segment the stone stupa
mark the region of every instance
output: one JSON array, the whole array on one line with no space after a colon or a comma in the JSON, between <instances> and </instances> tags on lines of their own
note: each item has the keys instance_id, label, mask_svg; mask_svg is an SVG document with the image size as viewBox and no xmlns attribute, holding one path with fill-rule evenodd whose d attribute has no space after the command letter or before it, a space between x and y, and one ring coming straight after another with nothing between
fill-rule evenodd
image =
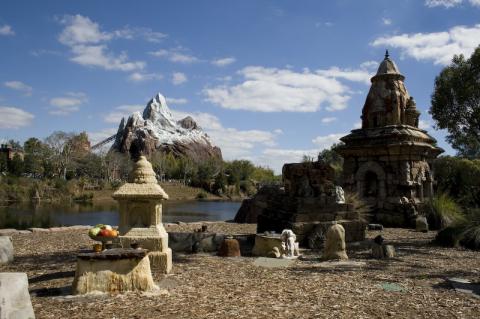
<instances>
[{"instance_id":1,"label":"stone stupa","mask_svg":"<svg viewBox=\"0 0 480 319\"><path fill-rule=\"evenodd\" d=\"M151 165L144 156L138 156L131 173L128 182L123 185L113 194L113 198L118 201L120 214L119 231L119 240L122 247L128 248L135 243L140 247L149 250L148 255L150 259L151 267L163 273L169 273L172 267L172 252L168 245L168 235L162 223L162 201L168 199L168 196L158 183Z\"/></svg>"},{"instance_id":2,"label":"stone stupa","mask_svg":"<svg viewBox=\"0 0 480 319\"><path fill-rule=\"evenodd\" d=\"M433 194L434 178L432 168L432 161L444 150L436 146L436 140L425 131L419 127L419 119L420 113L413 98L409 94L404 84L405 77L400 73L398 67L390 57L387 50L384 60L380 64L376 75L371 78L371 86L362 110L362 127L353 131L340 139L344 144L336 148L337 152L343 156L344 160L343 168L344 186L346 190L357 192L373 209L374 220L387 226L405 226L410 225L414 222L416 213L421 213L422 207Z\"/></svg>"}]
</instances>

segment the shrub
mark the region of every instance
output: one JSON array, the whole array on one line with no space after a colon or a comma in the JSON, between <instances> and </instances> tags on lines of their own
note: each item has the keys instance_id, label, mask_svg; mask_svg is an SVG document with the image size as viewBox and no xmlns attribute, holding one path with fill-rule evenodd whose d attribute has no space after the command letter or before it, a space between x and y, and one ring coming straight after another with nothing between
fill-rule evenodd
<instances>
[{"instance_id":1,"label":"shrub","mask_svg":"<svg viewBox=\"0 0 480 319\"><path fill-rule=\"evenodd\" d=\"M206 199L208 196L206 192L202 191L201 191L197 194L196 198L199 199Z\"/></svg>"},{"instance_id":2,"label":"shrub","mask_svg":"<svg viewBox=\"0 0 480 319\"><path fill-rule=\"evenodd\" d=\"M367 222L371 212L371 208L366 202L362 200L358 193L354 192L350 192L346 191L345 194L345 200L346 204L348 204L352 206L353 211L354 211L358 214L358 218L363 222Z\"/></svg>"},{"instance_id":3,"label":"shrub","mask_svg":"<svg viewBox=\"0 0 480 319\"><path fill-rule=\"evenodd\" d=\"M451 226L447 227L439 232L436 237L435 240L436 243L442 246L449 247L455 247L459 245L459 244L467 248L471 249L480 250L480 209L475 209L467 212L464 219Z\"/></svg>"},{"instance_id":4,"label":"shrub","mask_svg":"<svg viewBox=\"0 0 480 319\"><path fill-rule=\"evenodd\" d=\"M427 211L427 218L430 225L432 229L442 229L452 225L461 223L461 222L465 221L465 216L464 216L460 207L453 199L444 193L436 196L428 202Z\"/></svg>"}]
</instances>

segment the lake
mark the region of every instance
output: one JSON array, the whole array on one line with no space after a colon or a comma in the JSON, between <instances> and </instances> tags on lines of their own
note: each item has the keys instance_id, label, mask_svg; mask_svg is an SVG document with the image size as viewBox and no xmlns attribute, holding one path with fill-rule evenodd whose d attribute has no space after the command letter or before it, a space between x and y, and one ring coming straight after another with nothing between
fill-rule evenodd
<instances>
[{"instance_id":1,"label":"lake","mask_svg":"<svg viewBox=\"0 0 480 319\"><path fill-rule=\"evenodd\" d=\"M119 221L118 206L116 202L109 201L107 202L60 204L42 203L38 204L26 203L16 203L8 205L0 206L0 228L7 228L26 229L32 227L40 227L44 228L60 226L107 224L114 225L118 225ZM233 219L242 202L216 201L168 201L163 204L163 222L223 221Z\"/></svg>"}]
</instances>

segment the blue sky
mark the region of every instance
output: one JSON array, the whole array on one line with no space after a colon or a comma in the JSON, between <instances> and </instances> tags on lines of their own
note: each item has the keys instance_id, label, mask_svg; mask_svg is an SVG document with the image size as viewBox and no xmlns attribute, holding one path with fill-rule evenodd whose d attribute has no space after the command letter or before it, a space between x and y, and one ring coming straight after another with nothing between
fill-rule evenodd
<instances>
[{"instance_id":1,"label":"blue sky","mask_svg":"<svg viewBox=\"0 0 480 319\"><path fill-rule=\"evenodd\" d=\"M313 155L332 144L359 124L361 111L369 86L369 80L387 49L406 78L406 85L422 113L421 123L448 153L454 153L444 140L445 133L433 129L434 124L428 114L434 78L456 53L469 55L480 42L480 0L415 0L393 1L380 0L298 1L16 1L0 2L0 138L24 140L32 136L44 138L56 130L87 132L94 142L114 134L121 116L143 108L147 101L158 92L164 94L176 118L191 114L211 137L213 143L221 147L226 159L244 158L279 171L283 162L299 161L303 154Z\"/></svg>"}]
</instances>

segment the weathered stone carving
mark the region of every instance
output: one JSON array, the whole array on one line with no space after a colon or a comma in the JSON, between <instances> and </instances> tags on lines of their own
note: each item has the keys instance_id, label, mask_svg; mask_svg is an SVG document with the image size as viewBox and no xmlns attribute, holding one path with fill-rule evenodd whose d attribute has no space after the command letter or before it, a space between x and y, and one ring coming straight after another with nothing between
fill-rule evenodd
<instances>
[{"instance_id":1,"label":"weathered stone carving","mask_svg":"<svg viewBox=\"0 0 480 319\"><path fill-rule=\"evenodd\" d=\"M346 252L345 233L345 229L339 224L334 224L327 230L325 245L323 253L323 260L347 260L348 258Z\"/></svg>"},{"instance_id":2,"label":"weathered stone carving","mask_svg":"<svg viewBox=\"0 0 480 319\"><path fill-rule=\"evenodd\" d=\"M296 236L293 232L292 230L286 229L282 231L281 235L282 243L282 247L284 252L283 257L286 258L294 258L299 256L298 245L299 245L296 241Z\"/></svg>"},{"instance_id":3,"label":"weathered stone carving","mask_svg":"<svg viewBox=\"0 0 480 319\"><path fill-rule=\"evenodd\" d=\"M335 189L336 200L335 198L336 203L341 204L345 204L345 195L342 187L341 186L336 186Z\"/></svg>"},{"instance_id":4,"label":"weathered stone carving","mask_svg":"<svg viewBox=\"0 0 480 319\"><path fill-rule=\"evenodd\" d=\"M373 215L375 220L385 225L396 226L414 225L414 217L411 213L411 209L406 210L400 199L404 196L420 210L426 198L433 196L433 178L430 168L430 164L443 150L435 145L437 141L418 126L420 113L417 109L415 102L406 89L404 83L404 77L390 58L387 53L376 74L371 80L372 84L362 111L362 128L354 130L348 135L341 138L344 144L336 149L344 157L344 189L358 192L374 210Z\"/></svg>"}]
</instances>

